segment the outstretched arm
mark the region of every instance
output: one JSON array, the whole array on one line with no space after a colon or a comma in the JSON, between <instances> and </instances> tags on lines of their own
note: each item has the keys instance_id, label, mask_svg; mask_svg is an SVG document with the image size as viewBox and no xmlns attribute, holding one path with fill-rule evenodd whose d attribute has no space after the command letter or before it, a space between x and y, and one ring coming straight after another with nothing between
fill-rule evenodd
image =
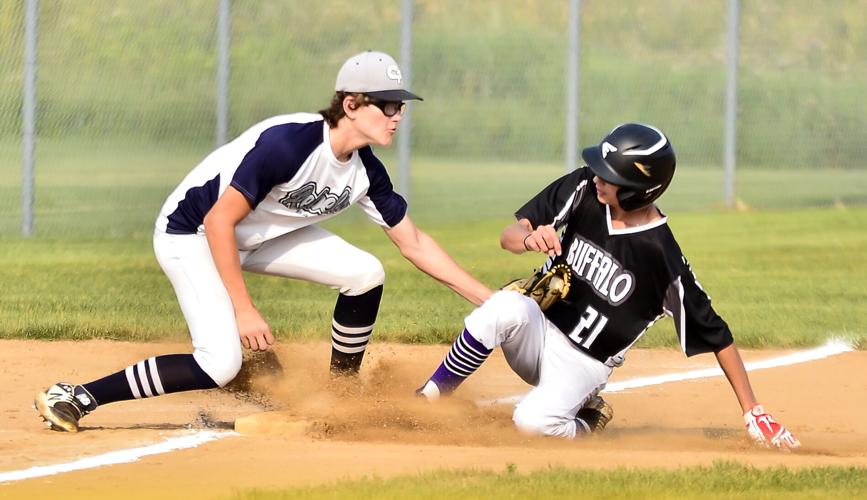
<instances>
[{"instance_id":1,"label":"outstretched arm","mask_svg":"<svg viewBox=\"0 0 867 500\"><path fill-rule=\"evenodd\" d=\"M725 374L737 398L742 410L742 413L746 413L758 404L752 389L745 367L738 351L734 343L716 353L716 357L720 367Z\"/></svg>"},{"instance_id":2,"label":"outstretched arm","mask_svg":"<svg viewBox=\"0 0 867 500\"><path fill-rule=\"evenodd\" d=\"M420 270L441 282L469 301L476 305L480 305L493 293L490 289L480 282L458 265L434 239L416 227L407 215L401 222L391 228L385 229L386 234L399 249L402 255Z\"/></svg>"},{"instance_id":3,"label":"outstretched arm","mask_svg":"<svg viewBox=\"0 0 867 500\"><path fill-rule=\"evenodd\" d=\"M765 446L771 445L783 449L794 449L800 447L800 442L781 424L775 421L771 415L765 412L763 406L758 403L754 394L744 365L736 346L733 342L727 347L717 352L716 357L720 367L725 374L737 398L742 410L747 431L756 442Z\"/></svg>"},{"instance_id":4,"label":"outstretched arm","mask_svg":"<svg viewBox=\"0 0 867 500\"><path fill-rule=\"evenodd\" d=\"M235 227L252 209L243 194L230 185L204 218L205 232L215 265L232 302L241 341L244 347L254 350L266 350L275 342L269 326L254 305L244 281L236 242Z\"/></svg>"}]
</instances>

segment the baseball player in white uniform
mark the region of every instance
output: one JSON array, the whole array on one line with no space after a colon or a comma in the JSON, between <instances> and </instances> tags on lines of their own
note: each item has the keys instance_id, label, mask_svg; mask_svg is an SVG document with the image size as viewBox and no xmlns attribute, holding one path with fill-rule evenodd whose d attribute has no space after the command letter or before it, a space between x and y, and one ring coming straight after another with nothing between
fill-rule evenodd
<instances>
[{"instance_id":1,"label":"baseball player in white uniform","mask_svg":"<svg viewBox=\"0 0 867 500\"><path fill-rule=\"evenodd\" d=\"M249 128L236 139L212 152L185 177L165 202L158 217L153 241L157 260L173 286L192 337L193 353L151 357L105 377L82 385L60 382L36 395L35 408L54 430L77 431L80 418L100 405L182 391L223 387L237 375L242 365L242 347L266 351L274 342L273 334L248 293L242 271L299 279L329 286L339 292L331 324L332 348L331 369L334 374L354 374L358 371L378 313L385 274L379 259L316 225L357 204L372 222L382 227L406 259L477 306L490 296L491 291L461 268L433 239L417 228L408 216L406 201L394 191L386 170L370 146L389 146L400 123L406 100L423 100L405 88L398 64L386 53L367 51L349 58L339 71L330 107L316 114L300 113L272 117Z\"/></svg>"},{"instance_id":2,"label":"baseball player in white uniform","mask_svg":"<svg viewBox=\"0 0 867 500\"><path fill-rule=\"evenodd\" d=\"M730 383L743 411L748 433L758 442L784 448L798 448L799 442L758 404L727 324L718 316L683 255L667 223L667 217L652 203L667 189L675 170L675 152L667 137L655 127L633 123L616 127L598 145L584 149L582 156L588 165L556 180L517 211L515 223L505 228L500 239L503 248L515 253L538 252L548 255L542 271L562 264L572 271L567 295L543 311L534 300L516 291L499 291L466 318L464 329L439 367L417 393L432 400L449 393L478 368L495 347L501 347L511 368L533 388L516 406L513 419L519 429L532 433L570 438L603 429L614 413L599 396L614 368L621 365L629 348L664 314L673 317L682 349L689 356L712 351Z\"/></svg>"}]
</instances>

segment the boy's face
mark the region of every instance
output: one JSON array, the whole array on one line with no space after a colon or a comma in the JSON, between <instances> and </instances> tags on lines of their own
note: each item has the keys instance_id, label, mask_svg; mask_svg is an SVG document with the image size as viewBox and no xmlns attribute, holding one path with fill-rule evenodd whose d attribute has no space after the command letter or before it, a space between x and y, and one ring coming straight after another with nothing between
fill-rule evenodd
<instances>
[{"instance_id":1,"label":"boy's face","mask_svg":"<svg viewBox=\"0 0 867 500\"><path fill-rule=\"evenodd\" d=\"M363 104L357 108L354 115L355 119L354 123L357 128L367 139L369 144L381 146L389 146L397 129L399 124L403 117L402 108L399 102L397 106L398 111L392 116L386 116L385 111L378 106L373 104Z\"/></svg>"},{"instance_id":2,"label":"boy's face","mask_svg":"<svg viewBox=\"0 0 867 500\"><path fill-rule=\"evenodd\" d=\"M593 181L597 190L597 198L600 203L606 204L611 206L614 208L619 208L619 202L617 197L617 193L620 188L619 186L606 182L598 176L594 176Z\"/></svg>"}]
</instances>

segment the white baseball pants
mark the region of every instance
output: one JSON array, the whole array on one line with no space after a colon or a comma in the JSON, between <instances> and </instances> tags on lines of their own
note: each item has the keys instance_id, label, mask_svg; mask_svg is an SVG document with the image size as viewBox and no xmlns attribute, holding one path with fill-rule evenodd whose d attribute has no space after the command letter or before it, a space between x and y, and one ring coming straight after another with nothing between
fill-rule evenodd
<instances>
[{"instance_id":1,"label":"white baseball pants","mask_svg":"<svg viewBox=\"0 0 867 500\"><path fill-rule=\"evenodd\" d=\"M232 303L214 264L205 235L175 235L157 232L154 236L154 249L158 262L173 286L192 338L194 357L204 371L220 386L224 386L236 376L242 364L242 351ZM257 273L299 279L329 286L346 295L359 295L384 283L384 268L376 257L348 243L341 238L317 226L309 226L268 241L255 250L240 252L242 269Z\"/></svg>"},{"instance_id":2,"label":"white baseball pants","mask_svg":"<svg viewBox=\"0 0 867 500\"><path fill-rule=\"evenodd\" d=\"M515 291L498 291L464 320L468 332L488 349L500 346L510 367L526 382L535 386L515 407L512 420L520 430L529 433L574 438L577 431L576 414L588 399L604 387L612 371L609 367L574 348L556 326L547 319L533 300Z\"/></svg>"}]
</instances>

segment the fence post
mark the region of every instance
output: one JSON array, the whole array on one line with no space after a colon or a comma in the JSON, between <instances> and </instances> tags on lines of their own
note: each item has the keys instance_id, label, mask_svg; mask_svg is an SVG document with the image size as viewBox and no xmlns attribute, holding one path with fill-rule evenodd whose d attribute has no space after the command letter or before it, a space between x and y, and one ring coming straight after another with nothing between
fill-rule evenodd
<instances>
[{"instance_id":1,"label":"fence post","mask_svg":"<svg viewBox=\"0 0 867 500\"><path fill-rule=\"evenodd\" d=\"M729 0L727 31L727 78L725 104L724 149L724 197L725 207L734 208L736 204L735 183L737 122L738 90L738 57L740 2L736 0Z\"/></svg>"},{"instance_id":2,"label":"fence post","mask_svg":"<svg viewBox=\"0 0 867 500\"><path fill-rule=\"evenodd\" d=\"M412 105L405 109L398 136L398 190L408 201L410 196L410 171L411 149L411 122ZM414 13L414 0L403 0L401 10L400 59L399 63L405 87L411 89L413 21Z\"/></svg>"},{"instance_id":3,"label":"fence post","mask_svg":"<svg viewBox=\"0 0 867 500\"><path fill-rule=\"evenodd\" d=\"M36 129L36 109L38 14L38 0L27 0L25 8L24 33L24 72L22 114L22 173L21 202L22 218L21 233L23 237L30 237L34 230L35 149Z\"/></svg>"},{"instance_id":4,"label":"fence post","mask_svg":"<svg viewBox=\"0 0 867 500\"><path fill-rule=\"evenodd\" d=\"M228 141L229 114L229 89L230 67L231 35L231 0L220 0L218 8L217 38L218 54L216 81L216 119L215 142L217 147L221 146Z\"/></svg>"},{"instance_id":5,"label":"fence post","mask_svg":"<svg viewBox=\"0 0 867 500\"><path fill-rule=\"evenodd\" d=\"M579 94L580 40L580 0L570 0L569 7L567 64L566 65L566 106L565 169L567 173L577 168L579 112L578 105Z\"/></svg>"}]
</instances>

